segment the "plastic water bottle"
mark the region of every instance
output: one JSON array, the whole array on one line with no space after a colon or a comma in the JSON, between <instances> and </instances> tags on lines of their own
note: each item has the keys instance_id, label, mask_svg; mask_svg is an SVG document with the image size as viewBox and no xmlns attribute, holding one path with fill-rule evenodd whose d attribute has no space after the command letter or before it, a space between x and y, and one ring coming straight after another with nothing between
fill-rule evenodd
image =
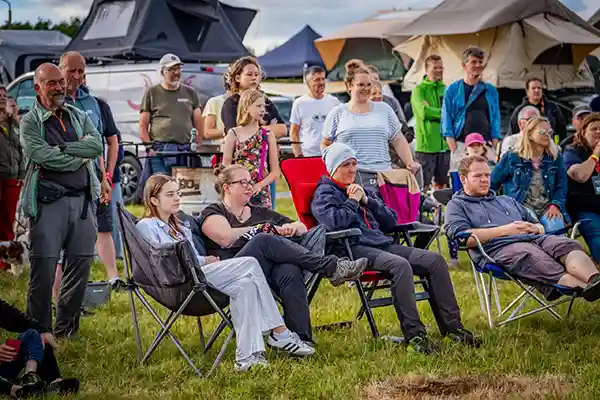
<instances>
[{"instance_id":1,"label":"plastic water bottle","mask_svg":"<svg viewBox=\"0 0 600 400\"><path fill-rule=\"evenodd\" d=\"M198 131L194 128L192 128L190 132L190 151L192 152L196 152L197 148L197 143L196 143Z\"/></svg>"}]
</instances>

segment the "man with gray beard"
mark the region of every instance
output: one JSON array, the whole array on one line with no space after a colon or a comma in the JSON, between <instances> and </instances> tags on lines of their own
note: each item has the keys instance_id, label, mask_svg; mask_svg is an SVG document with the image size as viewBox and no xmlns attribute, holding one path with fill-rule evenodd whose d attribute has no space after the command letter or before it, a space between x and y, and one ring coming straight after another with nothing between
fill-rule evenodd
<instances>
[{"instance_id":1,"label":"man with gray beard","mask_svg":"<svg viewBox=\"0 0 600 400\"><path fill-rule=\"evenodd\" d=\"M52 326L52 287L61 250L65 249L65 262L60 293L57 300L55 334L59 337L70 337L78 331L80 311L94 255L97 232L93 207L100 194L100 186L93 161L102 154L102 140L88 115L65 103L66 83L60 69L53 64L44 63L35 70L34 86L37 96L31 110L23 118L20 125L21 144L27 163L26 177L21 197L22 212L30 219L30 258L31 270L27 301L27 312L49 330Z\"/></svg>"}]
</instances>

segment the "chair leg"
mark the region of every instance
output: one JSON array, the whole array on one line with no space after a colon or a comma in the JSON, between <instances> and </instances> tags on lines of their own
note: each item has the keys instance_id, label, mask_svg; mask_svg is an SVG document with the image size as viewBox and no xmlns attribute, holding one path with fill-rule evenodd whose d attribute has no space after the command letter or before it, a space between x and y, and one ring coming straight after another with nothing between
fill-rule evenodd
<instances>
[{"instance_id":1,"label":"chair leg","mask_svg":"<svg viewBox=\"0 0 600 400\"><path fill-rule=\"evenodd\" d=\"M233 329L231 329L222 347L221 348L217 357L213 363L211 367L211 368L207 374L207 377L209 377L218 365L220 362L229 344L235 333Z\"/></svg>"},{"instance_id":2,"label":"chair leg","mask_svg":"<svg viewBox=\"0 0 600 400\"><path fill-rule=\"evenodd\" d=\"M356 281L356 287L363 307L370 327L374 338L379 338L379 332L377 327L375 321L372 311L368 303L368 299L363 287L360 281Z\"/></svg>"},{"instance_id":3,"label":"chair leg","mask_svg":"<svg viewBox=\"0 0 600 400\"><path fill-rule=\"evenodd\" d=\"M489 293L488 288L485 281L485 277L482 273L480 276L484 297L485 307L485 311L487 315L488 323L490 327L490 329L494 329L494 324L492 311L491 306L491 293Z\"/></svg>"},{"instance_id":4,"label":"chair leg","mask_svg":"<svg viewBox=\"0 0 600 400\"><path fill-rule=\"evenodd\" d=\"M371 301L375 291L377 287L377 283L373 282L370 286L366 288L365 292L367 299L367 301ZM357 312L356 320L360 320L363 316L365 311L365 308L362 304L361 306L358 313Z\"/></svg>"},{"instance_id":5,"label":"chair leg","mask_svg":"<svg viewBox=\"0 0 600 400\"><path fill-rule=\"evenodd\" d=\"M130 287L128 290L128 295L130 300L130 304L132 316L132 321L135 335L138 354L138 362L141 362L143 356L143 352L141 340L137 315L135 304L135 298L132 292L140 289Z\"/></svg>"},{"instance_id":6,"label":"chair leg","mask_svg":"<svg viewBox=\"0 0 600 400\"><path fill-rule=\"evenodd\" d=\"M485 308L484 299L481 287L480 280L480 273L477 271L473 262L471 262L472 270L475 282L476 288L480 302L480 307L482 312L486 312Z\"/></svg>"},{"instance_id":7,"label":"chair leg","mask_svg":"<svg viewBox=\"0 0 600 400\"><path fill-rule=\"evenodd\" d=\"M216 340L225 329L228 325L225 321L221 321L206 343L204 351L205 353L212 348L212 346Z\"/></svg>"},{"instance_id":8,"label":"chair leg","mask_svg":"<svg viewBox=\"0 0 600 400\"><path fill-rule=\"evenodd\" d=\"M197 323L199 331L199 337L201 345L204 351L205 349L206 351L206 346L204 334L203 329L202 320L201 322L201 317L197 317Z\"/></svg>"},{"instance_id":9,"label":"chair leg","mask_svg":"<svg viewBox=\"0 0 600 400\"><path fill-rule=\"evenodd\" d=\"M499 313L501 313L501 307L499 295L497 286L497 282L496 279L493 279L492 284L493 293L497 311Z\"/></svg>"}]
</instances>

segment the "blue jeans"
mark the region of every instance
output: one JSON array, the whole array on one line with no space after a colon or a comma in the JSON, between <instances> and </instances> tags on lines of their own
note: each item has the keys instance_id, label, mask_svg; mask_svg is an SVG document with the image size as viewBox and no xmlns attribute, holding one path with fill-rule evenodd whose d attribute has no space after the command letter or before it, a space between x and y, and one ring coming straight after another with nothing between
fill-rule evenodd
<instances>
[{"instance_id":1,"label":"blue jeans","mask_svg":"<svg viewBox=\"0 0 600 400\"><path fill-rule=\"evenodd\" d=\"M270 192L272 204L272 209L275 210L275 203L277 187L277 182L275 181L271 184L270 185Z\"/></svg>"},{"instance_id":2,"label":"blue jeans","mask_svg":"<svg viewBox=\"0 0 600 400\"><path fill-rule=\"evenodd\" d=\"M115 246L116 255L119 259L123 257L121 236L118 227L118 223L117 204L119 203L123 205L123 201L121 187L120 182L115 182L114 185L111 204L112 219L113 223L112 228L112 235Z\"/></svg>"},{"instance_id":3,"label":"blue jeans","mask_svg":"<svg viewBox=\"0 0 600 400\"><path fill-rule=\"evenodd\" d=\"M40 335L37 331L32 329L29 329L24 332L20 334L18 338L21 342L21 346L20 353L22 353L25 361L34 360L38 362L38 363L42 361L44 356L44 347Z\"/></svg>"},{"instance_id":4,"label":"blue jeans","mask_svg":"<svg viewBox=\"0 0 600 400\"><path fill-rule=\"evenodd\" d=\"M549 233L552 232L556 231L565 227L564 220L561 218L556 218L550 219L545 215L541 215L539 218L540 223L544 226L545 232Z\"/></svg>"},{"instance_id":5,"label":"blue jeans","mask_svg":"<svg viewBox=\"0 0 600 400\"><path fill-rule=\"evenodd\" d=\"M600 262L600 214L592 212L582 212L575 215L577 221L584 219L588 219L591 221L588 223L584 223L579 226L579 230L583 236L589 248L592 255L596 262Z\"/></svg>"}]
</instances>

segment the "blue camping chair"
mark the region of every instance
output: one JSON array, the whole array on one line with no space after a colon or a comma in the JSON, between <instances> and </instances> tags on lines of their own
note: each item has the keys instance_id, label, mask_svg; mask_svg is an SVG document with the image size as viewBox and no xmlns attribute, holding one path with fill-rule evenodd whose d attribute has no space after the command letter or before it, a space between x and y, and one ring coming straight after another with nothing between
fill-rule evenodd
<instances>
[{"instance_id":1,"label":"blue camping chair","mask_svg":"<svg viewBox=\"0 0 600 400\"><path fill-rule=\"evenodd\" d=\"M462 232L456 237L461 243L461 250L466 251L469 256L482 311L486 315L490 328L497 326L503 326L509 323L538 313L542 311L547 311L555 318L559 320L564 318L556 310L557 305L569 302L569 306L564 319L568 319L575 299L581 295L582 290L571 288L556 284L550 286L559 297L555 300L544 300L542 296L535 292L535 285L540 286L539 282L528 281L510 274L504 267L498 264L485 251L478 237L469 232ZM523 291L503 309L501 304L497 286L497 280L506 281L511 281ZM471 252L466 247L466 242L471 237L475 239L477 246L477 251L482 257L481 262L475 262ZM561 235L571 231L571 238L575 237L579 224L590 222L587 220L581 220L571 227L566 227L550 234ZM537 303L538 307L526 312L521 311L530 298ZM511 312L506 319L500 320L504 315Z\"/></svg>"}]
</instances>

